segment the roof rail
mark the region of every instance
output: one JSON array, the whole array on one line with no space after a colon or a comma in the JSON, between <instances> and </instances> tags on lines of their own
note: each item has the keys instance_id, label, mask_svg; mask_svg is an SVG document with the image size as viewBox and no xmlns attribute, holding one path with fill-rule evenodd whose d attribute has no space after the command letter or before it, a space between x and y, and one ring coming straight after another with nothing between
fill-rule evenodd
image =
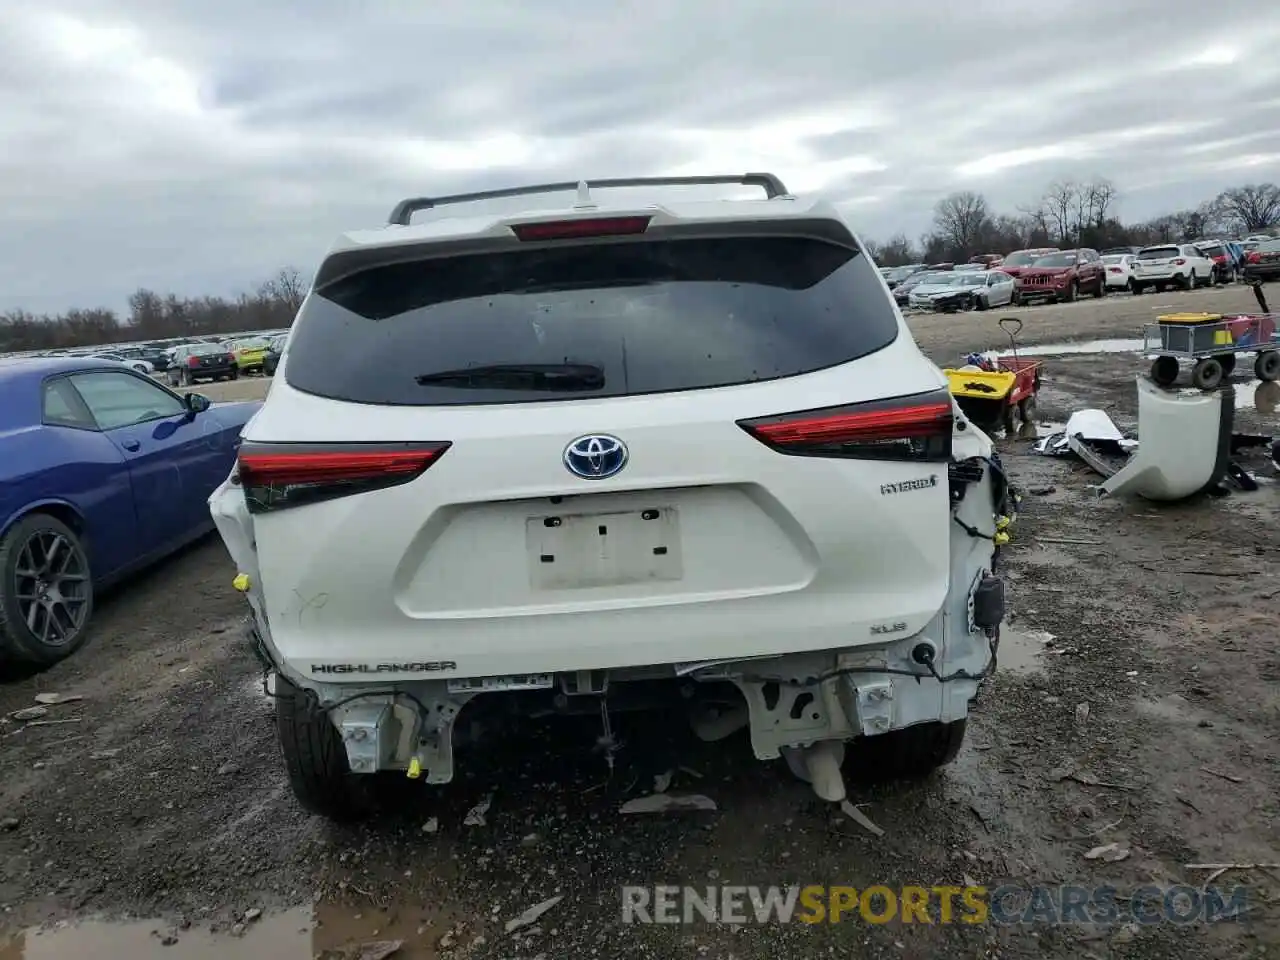
<instances>
[{"instance_id":1,"label":"roof rail","mask_svg":"<svg viewBox=\"0 0 1280 960\"><path fill-rule=\"evenodd\" d=\"M768 199L791 195L780 179L775 174L758 172L745 174L668 177L647 177L561 182L499 189L431 198L421 197L402 200L393 209L388 219L388 225L408 226L414 213L444 205L565 191L576 191L583 182L589 188L624 188L665 186L730 184L762 187Z\"/></svg>"}]
</instances>

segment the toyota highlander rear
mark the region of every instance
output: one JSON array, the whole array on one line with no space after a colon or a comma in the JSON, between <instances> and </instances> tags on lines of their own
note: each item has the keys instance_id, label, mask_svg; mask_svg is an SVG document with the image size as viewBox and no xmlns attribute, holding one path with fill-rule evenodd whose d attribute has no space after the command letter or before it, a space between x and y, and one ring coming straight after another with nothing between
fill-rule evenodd
<instances>
[{"instance_id":1,"label":"toyota highlander rear","mask_svg":"<svg viewBox=\"0 0 1280 960\"><path fill-rule=\"evenodd\" d=\"M578 204L555 213L437 219L346 236L325 260L295 324L272 392L244 435L236 471L211 502L256 617L255 644L288 693L280 730L295 789L310 808L342 816L356 806L346 773L396 769L440 783L452 778L452 722L475 697L521 696L531 703L595 703L605 723L619 688L650 680L736 690L738 718L719 723L724 731L748 725L758 757L784 755L826 797L843 797L830 748L850 738L910 733L914 765L928 770L953 756L969 701L992 658L1001 597L991 570L1003 485L987 439L955 413L943 376L920 352L856 237L828 205L789 198L776 180L748 177L769 199L603 207L581 186Z\"/></svg>"}]
</instances>

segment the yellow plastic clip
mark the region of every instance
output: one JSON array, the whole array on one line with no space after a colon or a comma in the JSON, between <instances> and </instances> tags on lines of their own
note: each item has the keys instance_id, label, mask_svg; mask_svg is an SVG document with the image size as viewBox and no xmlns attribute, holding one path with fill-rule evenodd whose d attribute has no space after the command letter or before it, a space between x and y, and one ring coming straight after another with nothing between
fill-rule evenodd
<instances>
[{"instance_id":1,"label":"yellow plastic clip","mask_svg":"<svg viewBox=\"0 0 1280 960\"><path fill-rule=\"evenodd\" d=\"M1009 534L999 530L993 537L993 541L997 546L1001 546L1010 542L1011 538Z\"/></svg>"},{"instance_id":2,"label":"yellow plastic clip","mask_svg":"<svg viewBox=\"0 0 1280 960\"><path fill-rule=\"evenodd\" d=\"M251 581L249 576L244 573L239 573L233 580L232 584L235 590L242 593L248 592L251 586Z\"/></svg>"},{"instance_id":3,"label":"yellow plastic clip","mask_svg":"<svg viewBox=\"0 0 1280 960\"><path fill-rule=\"evenodd\" d=\"M410 760L407 772L407 777L411 779L417 779L421 777L422 768L420 760L415 756Z\"/></svg>"},{"instance_id":4,"label":"yellow plastic clip","mask_svg":"<svg viewBox=\"0 0 1280 960\"><path fill-rule=\"evenodd\" d=\"M995 526L998 531L1002 531L1007 529L1011 525L1012 521L1010 517L1006 516L1002 516L997 518Z\"/></svg>"}]
</instances>

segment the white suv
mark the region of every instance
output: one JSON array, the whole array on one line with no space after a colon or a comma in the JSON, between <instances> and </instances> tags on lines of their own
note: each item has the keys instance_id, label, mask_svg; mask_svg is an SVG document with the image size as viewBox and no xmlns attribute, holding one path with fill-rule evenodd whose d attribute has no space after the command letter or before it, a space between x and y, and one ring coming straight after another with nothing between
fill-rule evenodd
<instances>
[{"instance_id":1,"label":"white suv","mask_svg":"<svg viewBox=\"0 0 1280 960\"><path fill-rule=\"evenodd\" d=\"M1135 294L1140 294L1149 287L1161 293L1168 287L1178 287L1185 290L1214 285L1215 263L1196 246L1189 244L1168 244L1147 247L1138 252L1131 263L1132 277L1131 291Z\"/></svg>"},{"instance_id":2,"label":"white suv","mask_svg":"<svg viewBox=\"0 0 1280 960\"><path fill-rule=\"evenodd\" d=\"M601 745L612 751L611 710L679 705L711 739L747 727L758 759L780 756L826 800L844 799L842 768L877 777L920 777L955 756L979 681L993 670L1004 599L993 565L1013 499L989 439L957 411L940 370L921 353L860 241L830 204L793 198L772 174L547 185L400 203L385 228L343 236L323 261L295 323L266 403L245 429L236 470L210 502L253 612L252 641L275 678L280 739L294 791L307 809L340 819L366 813L378 770L443 783L454 777L453 732L459 717L497 707L513 712L589 710L602 718ZM616 186L656 192L686 183L762 186L766 199L606 204L593 193ZM475 213L409 225L416 210L577 189L577 203L513 216Z\"/></svg>"}]
</instances>

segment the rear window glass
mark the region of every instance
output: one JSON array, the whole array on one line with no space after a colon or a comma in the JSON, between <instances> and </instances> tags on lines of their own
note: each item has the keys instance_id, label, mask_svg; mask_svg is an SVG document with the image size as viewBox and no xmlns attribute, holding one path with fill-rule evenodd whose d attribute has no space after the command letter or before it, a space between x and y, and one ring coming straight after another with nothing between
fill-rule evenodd
<instances>
[{"instance_id":1,"label":"rear window glass","mask_svg":"<svg viewBox=\"0 0 1280 960\"><path fill-rule=\"evenodd\" d=\"M1254 249L1259 252L1280 252L1280 239L1257 243Z\"/></svg>"},{"instance_id":2,"label":"rear window glass","mask_svg":"<svg viewBox=\"0 0 1280 960\"><path fill-rule=\"evenodd\" d=\"M1075 265L1077 261L1077 254L1073 251L1067 252L1051 253L1035 258L1034 265L1038 267L1066 267Z\"/></svg>"},{"instance_id":3,"label":"rear window glass","mask_svg":"<svg viewBox=\"0 0 1280 960\"><path fill-rule=\"evenodd\" d=\"M1146 249L1142 250L1137 256L1138 259L1144 260L1167 259L1176 257L1180 255L1179 247L1173 246Z\"/></svg>"},{"instance_id":4,"label":"rear window glass","mask_svg":"<svg viewBox=\"0 0 1280 960\"><path fill-rule=\"evenodd\" d=\"M224 354L228 352L228 348L219 344L195 344L184 348L189 354L198 356L216 354Z\"/></svg>"},{"instance_id":5,"label":"rear window glass","mask_svg":"<svg viewBox=\"0 0 1280 960\"><path fill-rule=\"evenodd\" d=\"M882 349L898 336L897 316L872 263L858 252L813 238L758 237L669 239L549 247L429 259L374 268L333 283L313 296L293 329L285 377L292 387L311 394L363 403L403 405L459 405L601 398L717 387L788 377L844 363Z\"/></svg>"},{"instance_id":6,"label":"rear window glass","mask_svg":"<svg viewBox=\"0 0 1280 960\"><path fill-rule=\"evenodd\" d=\"M1035 260L1037 255L1033 253L1024 251L1019 251L1010 254L1004 261L1004 266L1024 266L1029 265Z\"/></svg>"}]
</instances>

